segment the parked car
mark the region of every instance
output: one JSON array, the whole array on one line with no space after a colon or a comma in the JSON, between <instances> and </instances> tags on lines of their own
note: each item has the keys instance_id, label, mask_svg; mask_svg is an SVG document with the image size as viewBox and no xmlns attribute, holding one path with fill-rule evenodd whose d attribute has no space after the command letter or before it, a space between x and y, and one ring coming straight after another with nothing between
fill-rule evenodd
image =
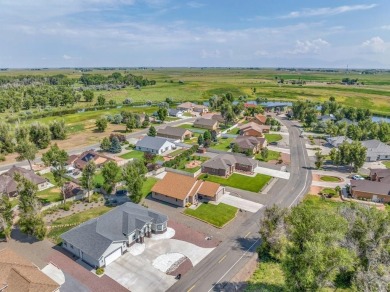
<instances>
[{"instance_id":1,"label":"parked car","mask_svg":"<svg viewBox=\"0 0 390 292\"><path fill-rule=\"evenodd\" d=\"M270 142L269 145L274 145L275 146L279 144L276 142Z\"/></svg>"},{"instance_id":2,"label":"parked car","mask_svg":"<svg viewBox=\"0 0 390 292\"><path fill-rule=\"evenodd\" d=\"M353 175L352 178L354 180L364 180L364 178L362 176L358 175Z\"/></svg>"}]
</instances>

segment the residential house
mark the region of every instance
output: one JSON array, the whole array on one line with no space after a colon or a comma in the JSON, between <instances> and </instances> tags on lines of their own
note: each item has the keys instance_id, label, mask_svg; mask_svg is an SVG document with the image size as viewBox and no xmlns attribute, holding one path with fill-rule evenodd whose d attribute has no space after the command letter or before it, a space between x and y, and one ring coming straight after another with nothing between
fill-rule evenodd
<instances>
[{"instance_id":1,"label":"residential house","mask_svg":"<svg viewBox=\"0 0 390 292\"><path fill-rule=\"evenodd\" d=\"M390 203L390 185L389 183L373 181L363 180L351 180L350 187L350 192L353 198L358 199L367 199L376 202Z\"/></svg>"},{"instance_id":2,"label":"residential house","mask_svg":"<svg viewBox=\"0 0 390 292\"><path fill-rule=\"evenodd\" d=\"M140 151L153 153L154 154L162 154L168 151L176 148L176 145L173 143L164 138L158 137L145 136L145 137L138 141L135 145L135 149Z\"/></svg>"},{"instance_id":3,"label":"residential house","mask_svg":"<svg viewBox=\"0 0 390 292\"><path fill-rule=\"evenodd\" d=\"M181 118L183 116L183 112L181 110L177 109L169 109L168 113L169 115L169 116Z\"/></svg>"},{"instance_id":4,"label":"residential house","mask_svg":"<svg viewBox=\"0 0 390 292\"><path fill-rule=\"evenodd\" d=\"M84 152L79 155L74 155L70 156L67 162L67 164L81 170L83 170L89 161L94 161L94 162L98 168L102 167L104 164L110 161L115 161L115 160L111 158L100 153L96 152L93 150L89 150Z\"/></svg>"},{"instance_id":5,"label":"residential house","mask_svg":"<svg viewBox=\"0 0 390 292\"><path fill-rule=\"evenodd\" d=\"M196 103L193 107L193 111L201 114L201 115L208 112L208 107L203 105L196 105Z\"/></svg>"},{"instance_id":6,"label":"residential house","mask_svg":"<svg viewBox=\"0 0 390 292\"><path fill-rule=\"evenodd\" d=\"M194 204L198 204L199 201L218 201L225 192L225 188L216 183L200 180L189 176L168 172L163 179L157 182L152 189L152 197L158 200L164 201L177 206L184 207L189 203Z\"/></svg>"},{"instance_id":7,"label":"residential house","mask_svg":"<svg viewBox=\"0 0 390 292\"><path fill-rule=\"evenodd\" d=\"M252 122L249 122L249 123L242 125L239 128L239 134L243 136L247 136L262 137L264 136L263 133L269 133L270 129L270 126L266 125L260 125L256 123Z\"/></svg>"},{"instance_id":8,"label":"residential house","mask_svg":"<svg viewBox=\"0 0 390 292\"><path fill-rule=\"evenodd\" d=\"M317 118L318 122L325 123L329 121L336 121L336 119L333 114L328 114L330 115L326 115L318 116Z\"/></svg>"},{"instance_id":9,"label":"residential house","mask_svg":"<svg viewBox=\"0 0 390 292\"><path fill-rule=\"evenodd\" d=\"M8 292L29 291L50 292L59 291L60 285L54 281L40 270L38 267L25 258L8 248L0 249L0 291Z\"/></svg>"},{"instance_id":10,"label":"residential house","mask_svg":"<svg viewBox=\"0 0 390 292\"><path fill-rule=\"evenodd\" d=\"M167 224L168 218L167 216L136 204L128 202L113 209L97 218L92 219L62 234L61 237L63 242L62 247L75 255L94 268L107 266L118 258L129 249L130 246L137 242L142 244L146 237L152 237L152 233L156 234L163 233L167 230Z\"/></svg>"},{"instance_id":11,"label":"residential house","mask_svg":"<svg viewBox=\"0 0 390 292\"><path fill-rule=\"evenodd\" d=\"M177 106L177 109L183 112L192 112L194 107L197 104L195 104L191 102L185 102Z\"/></svg>"},{"instance_id":12,"label":"residential house","mask_svg":"<svg viewBox=\"0 0 390 292\"><path fill-rule=\"evenodd\" d=\"M15 179L15 175L18 174L31 182L37 186L38 190L42 190L48 187L50 183L47 179L38 175L33 171L13 165L9 170L5 172L0 175L0 193L6 194L11 197L18 195L18 183Z\"/></svg>"},{"instance_id":13,"label":"residential house","mask_svg":"<svg viewBox=\"0 0 390 292\"><path fill-rule=\"evenodd\" d=\"M183 141L192 137L192 132L188 130L183 128L177 127L166 126L165 128L159 128L157 131L157 136L171 139Z\"/></svg>"},{"instance_id":14,"label":"residential house","mask_svg":"<svg viewBox=\"0 0 390 292\"><path fill-rule=\"evenodd\" d=\"M337 136L335 137L330 137L326 138L327 141L330 146L334 147L338 147L344 142L352 143L352 140L345 136Z\"/></svg>"},{"instance_id":15,"label":"residential house","mask_svg":"<svg viewBox=\"0 0 390 292\"><path fill-rule=\"evenodd\" d=\"M363 146L367 148L367 156L366 161L371 162L369 161L388 160L390 159L390 146L378 140L367 140L361 142Z\"/></svg>"},{"instance_id":16,"label":"residential house","mask_svg":"<svg viewBox=\"0 0 390 292\"><path fill-rule=\"evenodd\" d=\"M212 175L216 175L225 177L229 177L232 173L236 171L248 173L253 173L255 169L258 165L257 161L247 157L229 154L220 154L215 157L209 160L202 164L202 173L207 173Z\"/></svg>"},{"instance_id":17,"label":"residential house","mask_svg":"<svg viewBox=\"0 0 390 292\"><path fill-rule=\"evenodd\" d=\"M201 118L197 118L193 124L194 126L195 127L210 130L217 130L219 124L217 120L211 119Z\"/></svg>"},{"instance_id":18,"label":"residential house","mask_svg":"<svg viewBox=\"0 0 390 292\"><path fill-rule=\"evenodd\" d=\"M67 181L64 185L64 190L66 198L70 198L72 197L79 196L83 197L85 196L87 192L78 184L72 181L68 182Z\"/></svg>"},{"instance_id":19,"label":"residential house","mask_svg":"<svg viewBox=\"0 0 390 292\"><path fill-rule=\"evenodd\" d=\"M251 122L253 122L260 125L265 125L266 123L267 117L261 114L258 114L254 116L251 120Z\"/></svg>"},{"instance_id":20,"label":"residential house","mask_svg":"<svg viewBox=\"0 0 390 292\"><path fill-rule=\"evenodd\" d=\"M388 183L390 184L390 169L370 169L370 177L371 181L381 182Z\"/></svg>"},{"instance_id":21,"label":"residential house","mask_svg":"<svg viewBox=\"0 0 390 292\"><path fill-rule=\"evenodd\" d=\"M232 144L237 145L239 152L249 153L254 154L258 153L262 148L266 147L267 143L266 139L263 137L243 136L239 136L238 135Z\"/></svg>"},{"instance_id":22,"label":"residential house","mask_svg":"<svg viewBox=\"0 0 390 292\"><path fill-rule=\"evenodd\" d=\"M213 114L211 117L212 120L215 120L219 122L220 123L224 123L225 121L225 120L221 114Z\"/></svg>"}]
</instances>

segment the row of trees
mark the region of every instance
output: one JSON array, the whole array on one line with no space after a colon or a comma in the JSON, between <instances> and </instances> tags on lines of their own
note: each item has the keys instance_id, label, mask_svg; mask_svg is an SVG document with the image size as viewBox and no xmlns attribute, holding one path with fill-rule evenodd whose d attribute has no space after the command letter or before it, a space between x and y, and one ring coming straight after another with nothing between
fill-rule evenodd
<instances>
[{"instance_id":1,"label":"row of trees","mask_svg":"<svg viewBox=\"0 0 390 292\"><path fill-rule=\"evenodd\" d=\"M345 141L336 148L332 148L329 154L331 160L334 165L339 166L350 166L353 172L357 172L359 168L361 168L366 160L367 152L367 148L364 147L361 142L355 141L351 143Z\"/></svg>"},{"instance_id":2,"label":"row of trees","mask_svg":"<svg viewBox=\"0 0 390 292\"><path fill-rule=\"evenodd\" d=\"M144 128L148 127L150 123L150 119L149 115L145 114L142 118L141 115L137 114L127 111L121 111L123 112L113 115L104 116L99 118L95 121L96 127L99 132L104 132L108 126L108 122L115 124L125 124L127 132L131 132L137 128ZM163 118L165 121L167 113L165 113L165 117Z\"/></svg>"},{"instance_id":3,"label":"row of trees","mask_svg":"<svg viewBox=\"0 0 390 292\"><path fill-rule=\"evenodd\" d=\"M319 291L326 287L350 287L357 291L388 291L390 287L390 240L389 213L356 205L346 205L335 212L328 208L316 208L302 203L290 211L276 206L266 209L264 217L261 222L260 234L262 238L262 242L259 253L261 258L280 262L284 273L286 290L291 291Z\"/></svg>"}]
</instances>

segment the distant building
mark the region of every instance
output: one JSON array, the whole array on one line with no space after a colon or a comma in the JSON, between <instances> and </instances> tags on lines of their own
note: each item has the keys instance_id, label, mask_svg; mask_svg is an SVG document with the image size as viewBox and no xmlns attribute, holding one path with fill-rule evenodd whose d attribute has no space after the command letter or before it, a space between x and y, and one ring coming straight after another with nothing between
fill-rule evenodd
<instances>
[{"instance_id":1,"label":"distant building","mask_svg":"<svg viewBox=\"0 0 390 292\"><path fill-rule=\"evenodd\" d=\"M183 128L177 127L166 126L165 128L159 128L157 131L157 136L171 139L183 141L192 137L192 132L188 130Z\"/></svg>"},{"instance_id":2,"label":"distant building","mask_svg":"<svg viewBox=\"0 0 390 292\"><path fill-rule=\"evenodd\" d=\"M266 133L269 133L270 129L270 126L266 125L260 125L256 123L252 122L250 122L248 123L243 125L239 127L240 132L239 130L240 135L247 136L261 137L265 136L262 134Z\"/></svg>"},{"instance_id":3,"label":"distant building","mask_svg":"<svg viewBox=\"0 0 390 292\"><path fill-rule=\"evenodd\" d=\"M233 141L235 142L231 143L237 145L239 152L242 152L247 153L248 151L253 154L255 154L259 152L262 148L266 147L267 143L266 139L263 137L242 136L239 136Z\"/></svg>"},{"instance_id":4,"label":"distant building","mask_svg":"<svg viewBox=\"0 0 390 292\"><path fill-rule=\"evenodd\" d=\"M217 120L211 119L201 118L197 118L193 124L194 126L195 127L210 130L217 130L219 124Z\"/></svg>"},{"instance_id":5,"label":"distant building","mask_svg":"<svg viewBox=\"0 0 390 292\"><path fill-rule=\"evenodd\" d=\"M390 146L378 140L366 140L361 142L363 146L367 148L367 156L366 161L371 162L369 161L388 160L390 159Z\"/></svg>"},{"instance_id":6,"label":"distant building","mask_svg":"<svg viewBox=\"0 0 390 292\"><path fill-rule=\"evenodd\" d=\"M145 136L145 137L137 142L135 146L135 149L140 151L153 153L154 154L162 154L168 151L176 148L175 144L171 142L164 138L159 137L155 137Z\"/></svg>"},{"instance_id":7,"label":"distant building","mask_svg":"<svg viewBox=\"0 0 390 292\"><path fill-rule=\"evenodd\" d=\"M115 161L115 160L111 158L100 153L96 152L93 150L89 150L84 152L79 155L71 155L68 159L67 164L76 168L80 170L83 170L86 165L87 165L89 161L94 161L95 165L99 168L103 166L106 163L110 161Z\"/></svg>"},{"instance_id":8,"label":"distant building","mask_svg":"<svg viewBox=\"0 0 390 292\"><path fill-rule=\"evenodd\" d=\"M251 122L253 122L260 125L265 125L266 123L267 117L261 114L259 114L255 115L252 119Z\"/></svg>"},{"instance_id":9,"label":"distant building","mask_svg":"<svg viewBox=\"0 0 390 292\"><path fill-rule=\"evenodd\" d=\"M201 114L209 112L208 111L208 107L203 105L198 105L194 103L189 102L185 102L177 106L177 109L184 112L197 112Z\"/></svg>"},{"instance_id":10,"label":"distant building","mask_svg":"<svg viewBox=\"0 0 390 292\"><path fill-rule=\"evenodd\" d=\"M181 118L183 116L183 112L181 110L175 109L169 109L168 113L169 115L169 116Z\"/></svg>"},{"instance_id":11,"label":"distant building","mask_svg":"<svg viewBox=\"0 0 390 292\"><path fill-rule=\"evenodd\" d=\"M352 143L352 140L345 136L337 136L335 137L330 137L326 138L326 139L330 146L334 147L338 147L344 142Z\"/></svg>"}]
</instances>

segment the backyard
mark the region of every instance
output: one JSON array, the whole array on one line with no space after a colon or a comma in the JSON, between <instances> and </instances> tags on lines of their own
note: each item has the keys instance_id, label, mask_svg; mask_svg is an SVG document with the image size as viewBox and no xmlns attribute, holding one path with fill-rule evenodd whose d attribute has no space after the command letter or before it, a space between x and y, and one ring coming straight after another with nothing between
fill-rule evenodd
<instances>
[{"instance_id":1,"label":"backyard","mask_svg":"<svg viewBox=\"0 0 390 292\"><path fill-rule=\"evenodd\" d=\"M51 188L50 188L37 192L37 196L43 204L49 204L47 203L57 202L62 200L62 197L60 193L60 189L57 187L53 187Z\"/></svg>"},{"instance_id":2,"label":"backyard","mask_svg":"<svg viewBox=\"0 0 390 292\"><path fill-rule=\"evenodd\" d=\"M254 157L258 160L266 162L273 160L278 160L280 159L280 155L281 153L276 151L270 150L268 150L268 154L267 158L264 159L261 154L262 153L259 153Z\"/></svg>"},{"instance_id":3,"label":"backyard","mask_svg":"<svg viewBox=\"0 0 390 292\"><path fill-rule=\"evenodd\" d=\"M142 159L144 156L144 152L136 150L133 150L131 151L119 156L120 158L127 159L127 160L130 159Z\"/></svg>"},{"instance_id":4,"label":"backyard","mask_svg":"<svg viewBox=\"0 0 390 292\"><path fill-rule=\"evenodd\" d=\"M143 198L145 198L151 191L151 190L158 180L159 179L157 179L153 177L148 177L150 178L147 178L143 185L142 190Z\"/></svg>"},{"instance_id":5,"label":"backyard","mask_svg":"<svg viewBox=\"0 0 390 292\"><path fill-rule=\"evenodd\" d=\"M216 150L227 151L230 149L230 145L233 141L233 138L220 138L216 144L209 147Z\"/></svg>"},{"instance_id":6,"label":"backyard","mask_svg":"<svg viewBox=\"0 0 390 292\"><path fill-rule=\"evenodd\" d=\"M229 178L225 178L217 176L205 174L201 175L200 178L201 179L218 183L222 185L254 192L260 192L265 185L269 182L272 177L267 175L259 174L253 177L248 176L235 173L233 173Z\"/></svg>"},{"instance_id":7,"label":"backyard","mask_svg":"<svg viewBox=\"0 0 390 292\"><path fill-rule=\"evenodd\" d=\"M222 227L234 218L238 209L234 207L221 203L217 205L212 204L208 203L202 203L199 207L194 210L187 208L183 213L199 219L207 222L217 227Z\"/></svg>"},{"instance_id":8,"label":"backyard","mask_svg":"<svg viewBox=\"0 0 390 292\"><path fill-rule=\"evenodd\" d=\"M93 218L95 218L111 210L111 208L104 206L93 208L82 212L58 219L52 222L50 230L49 228L48 238L57 243L61 241L59 237L61 234L71 229L76 226ZM71 225L69 226L62 226L64 225ZM62 227L55 227L60 226Z\"/></svg>"},{"instance_id":9,"label":"backyard","mask_svg":"<svg viewBox=\"0 0 390 292\"><path fill-rule=\"evenodd\" d=\"M187 129L194 132L199 133L203 133L207 130L205 129L195 127L191 124L182 124L177 127Z\"/></svg>"}]
</instances>

